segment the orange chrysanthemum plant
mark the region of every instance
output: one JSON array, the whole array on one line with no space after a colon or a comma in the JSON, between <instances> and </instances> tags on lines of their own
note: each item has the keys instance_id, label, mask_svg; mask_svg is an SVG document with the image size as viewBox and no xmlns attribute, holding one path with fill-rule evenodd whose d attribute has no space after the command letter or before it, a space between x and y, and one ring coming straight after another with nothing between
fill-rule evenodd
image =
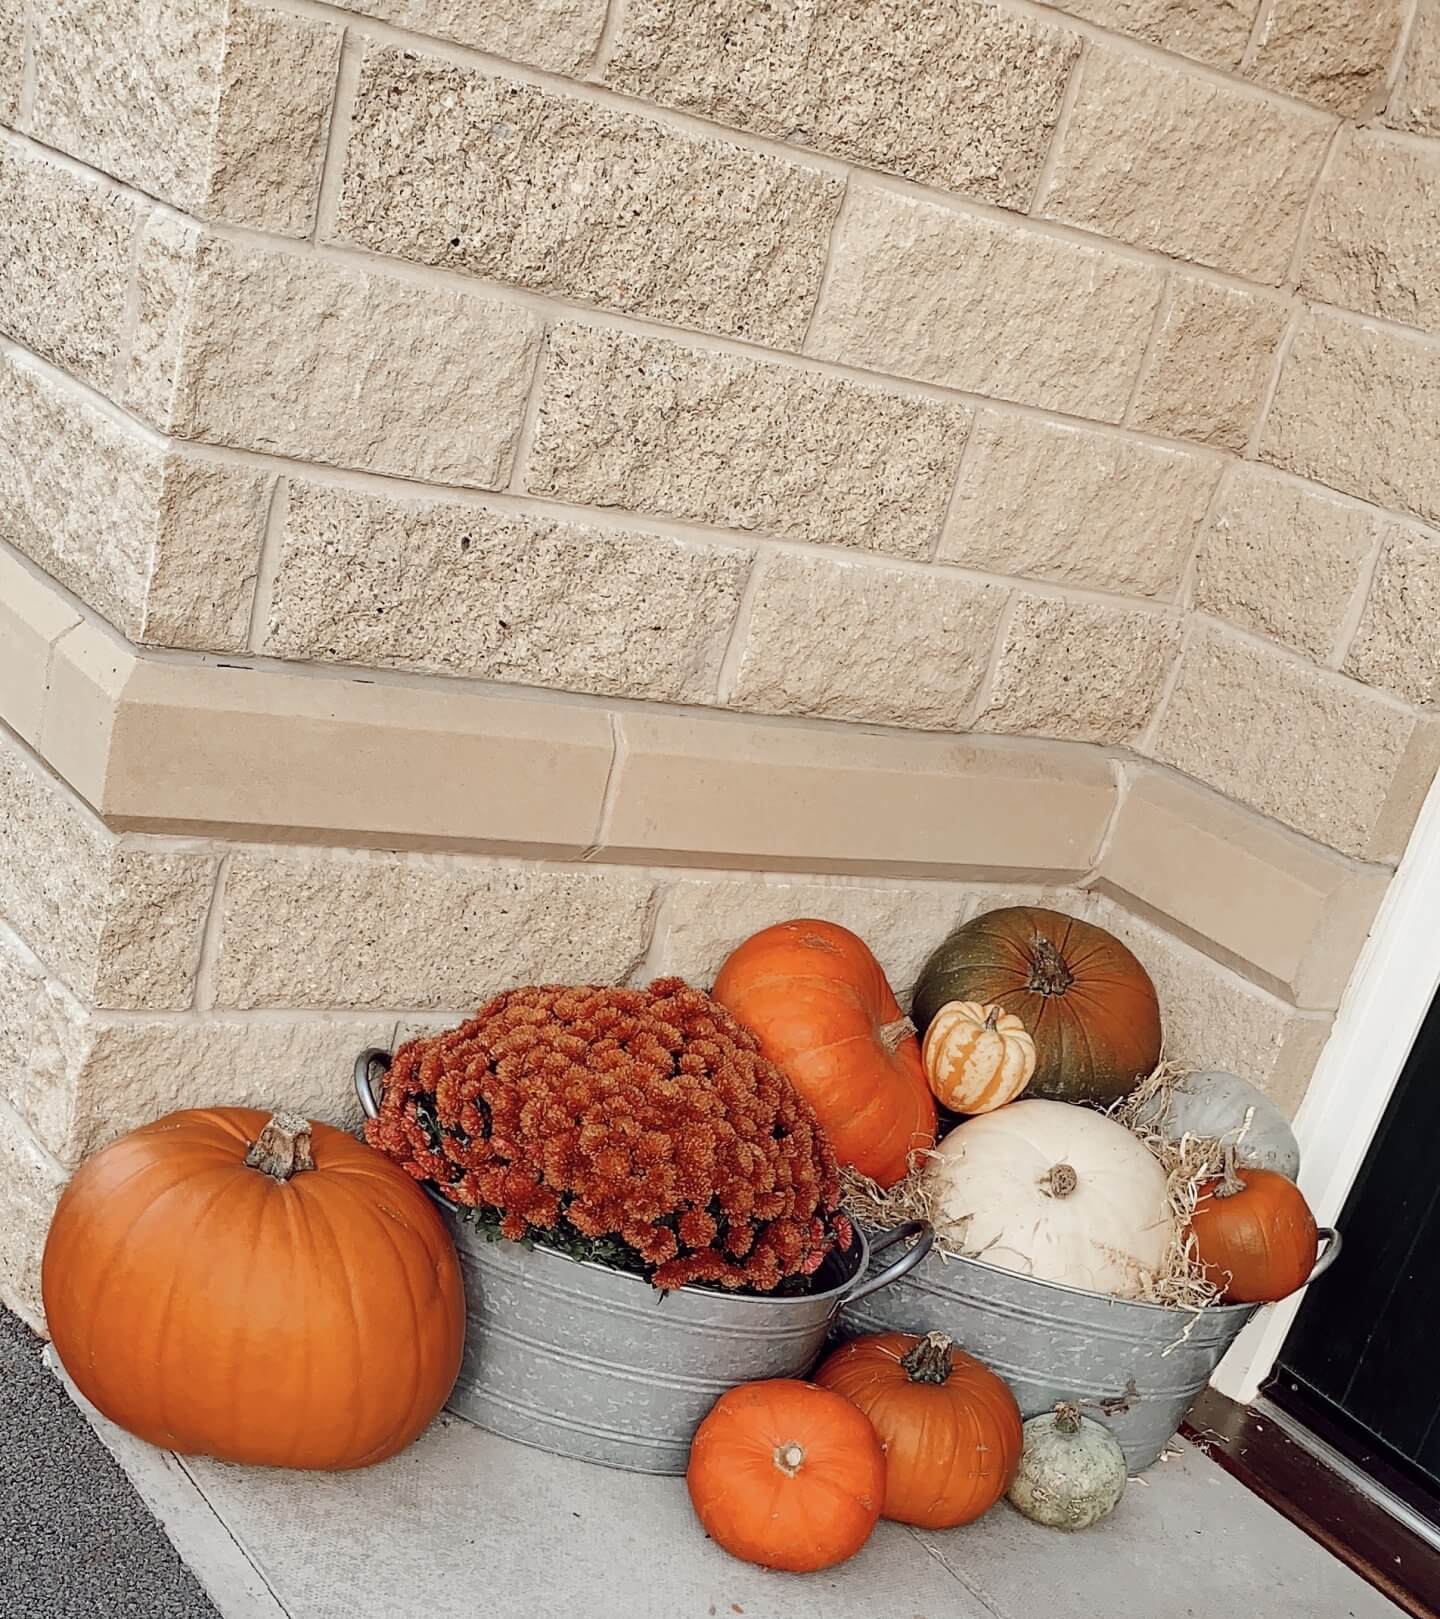
<instances>
[{"instance_id":1,"label":"orange chrysanthemum plant","mask_svg":"<svg viewBox=\"0 0 1440 1619\"><path fill-rule=\"evenodd\" d=\"M367 1139L419 1180L431 1182L488 1234L544 1245L646 1276L661 1290L697 1283L761 1292L802 1291L832 1248L849 1246L853 1234L840 1209L837 1161L809 1106L760 1051L758 1039L708 996L673 978L644 989L544 986L502 993L456 1030L409 1043L394 1056L379 1117L367 1125Z\"/></svg>"}]
</instances>

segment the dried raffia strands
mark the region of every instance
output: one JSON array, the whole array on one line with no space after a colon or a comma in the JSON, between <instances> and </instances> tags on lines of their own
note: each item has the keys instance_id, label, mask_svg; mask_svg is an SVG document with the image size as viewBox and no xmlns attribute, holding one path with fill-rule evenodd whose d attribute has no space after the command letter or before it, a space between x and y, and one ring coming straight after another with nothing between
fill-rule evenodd
<instances>
[{"instance_id":1,"label":"dried raffia strands","mask_svg":"<svg viewBox=\"0 0 1440 1619\"><path fill-rule=\"evenodd\" d=\"M835 1246L848 1247L852 1229L840 1210L836 1159L808 1104L760 1051L757 1038L707 996L674 978L643 989L559 985L521 988L497 996L460 1028L402 1046L390 1068L380 1115L366 1126L366 1138L418 1180L430 1182L488 1232L516 1241L536 1239L569 1254L646 1275L661 1290L697 1283L762 1292L799 1285Z\"/></svg>"},{"instance_id":2,"label":"dried raffia strands","mask_svg":"<svg viewBox=\"0 0 1440 1619\"><path fill-rule=\"evenodd\" d=\"M1216 1303L1220 1295L1198 1261L1195 1242L1188 1229L1201 1185L1220 1171L1223 1155L1220 1142L1188 1135L1173 1142L1139 1119L1148 1102L1166 1099L1177 1081L1192 1070L1164 1061L1128 1095L1105 1111L1140 1140L1165 1169L1167 1202L1174 1224L1174 1234L1162 1268L1156 1275L1144 1278L1141 1300L1194 1313ZM919 1161L906 1178L888 1190L849 1169L841 1171L844 1204L860 1225L884 1231L914 1218L930 1221L936 1228L935 1250L943 1259L984 1257L966 1246L964 1223L938 1219L937 1201L926 1176L924 1163Z\"/></svg>"}]
</instances>

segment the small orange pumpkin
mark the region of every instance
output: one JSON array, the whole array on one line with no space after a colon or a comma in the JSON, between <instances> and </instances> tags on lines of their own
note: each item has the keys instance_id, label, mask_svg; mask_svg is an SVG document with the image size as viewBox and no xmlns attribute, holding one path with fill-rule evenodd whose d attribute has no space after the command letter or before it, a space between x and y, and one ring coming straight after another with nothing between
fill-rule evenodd
<instances>
[{"instance_id":1,"label":"small orange pumpkin","mask_svg":"<svg viewBox=\"0 0 1440 1619\"><path fill-rule=\"evenodd\" d=\"M723 965L712 996L758 1036L764 1054L782 1070L814 1110L839 1159L888 1188L907 1175L913 1153L934 1146L938 1120L912 1025L904 1016L879 963L861 939L838 924L799 919L762 930L737 948Z\"/></svg>"},{"instance_id":2,"label":"small orange pumpkin","mask_svg":"<svg viewBox=\"0 0 1440 1619\"><path fill-rule=\"evenodd\" d=\"M809 1573L846 1560L866 1542L878 1519L885 1493L886 1462L874 1428L858 1408L838 1393L798 1380L773 1380L741 1385L723 1395L700 1425L692 1445L686 1478L692 1505L706 1533L733 1556L766 1568Z\"/></svg>"},{"instance_id":3,"label":"small orange pumpkin","mask_svg":"<svg viewBox=\"0 0 1440 1619\"><path fill-rule=\"evenodd\" d=\"M56 1352L82 1394L108 1418L157 1447L251 1465L343 1470L380 1461L409 1444L440 1410L458 1374L464 1338L464 1298L456 1254L441 1217L414 1180L380 1154L339 1130L292 1115L222 1108L176 1112L117 1140L84 1163L59 1200L42 1261L42 1293Z\"/></svg>"},{"instance_id":4,"label":"small orange pumpkin","mask_svg":"<svg viewBox=\"0 0 1440 1619\"><path fill-rule=\"evenodd\" d=\"M1235 1167L1233 1146L1227 1146L1225 1175L1202 1186L1190 1224L1198 1255L1208 1275L1230 1303L1261 1303L1281 1300L1304 1285L1314 1268L1318 1252L1318 1228L1306 1200L1292 1181L1275 1171Z\"/></svg>"},{"instance_id":5,"label":"small orange pumpkin","mask_svg":"<svg viewBox=\"0 0 1440 1619\"><path fill-rule=\"evenodd\" d=\"M883 1333L853 1340L831 1353L815 1374L818 1384L844 1395L866 1414L878 1435L887 1458L883 1517L920 1527L942 1529L970 1523L987 1511L1009 1488L1022 1454L1022 1418L1008 1385L976 1359L953 1347L945 1334L931 1333L922 1338L896 1333Z\"/></svg>"},{"instance_id":6,"label":"small orange pumpkin","mask_svg":"<svg viewBox=\"0 0 1440 1619\"><path fill-rule=\"evenodd\" d=\"M999 1006L957 1001L942 1005L927 1029L922 1048L922 1059L929 1085L937 1100L951 1112L974 1115L991 1111L1017 1098L1024 1090L1036 1068L1036 1046L1020 1018Z\"/></svg>"}]
</instances>

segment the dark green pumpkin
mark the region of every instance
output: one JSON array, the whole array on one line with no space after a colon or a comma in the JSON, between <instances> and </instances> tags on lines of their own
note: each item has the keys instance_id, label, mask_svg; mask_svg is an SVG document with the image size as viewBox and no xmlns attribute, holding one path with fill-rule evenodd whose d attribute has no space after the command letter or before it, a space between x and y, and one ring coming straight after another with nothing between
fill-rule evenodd
<instances>
[{"instance_id":1,"label":"dark green pumpkin","mask_svg":"<svg viewBox=\"0 0 1440 1619\"><path fill-rule=\"evenodd\" d=\"M1107 931L1082 920L1039 907L1009 907L981 915L951 933L933 952L917 980L912 1018L922 1035L942 1005L953 1000L999 1005L1020 1017L1036 1044L1037 1066L1024 1095L1064 1101L1109 1103L1126 1094L1159 1063L1162 1029L1155 988L1145 969L1129 949Z\"/></svg>"}]
</instances>

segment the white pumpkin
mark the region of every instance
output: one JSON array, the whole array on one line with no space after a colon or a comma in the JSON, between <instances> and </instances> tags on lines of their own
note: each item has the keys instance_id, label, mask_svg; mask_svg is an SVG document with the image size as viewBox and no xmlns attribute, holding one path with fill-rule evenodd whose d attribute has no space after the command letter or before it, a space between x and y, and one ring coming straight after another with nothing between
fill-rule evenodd
<instances>
[{"instance_id":1,"label":"white pumpkin","mask_svg":"<svg viewBox=\"0 0 1440 1619\"><path fill-rule=\"evenodd\" d=\"M1123 1450L1108 1429L1086 1417L1073 1405L1061 1404L1052 1412L1033 1417L1024 1423L1022 1457L1008 1493L1009 1502L1027 1518L1049 1527L1073 1532L1088 1527L1110 1514L1121 1498L1127 1482L1127 1468Z\"/></svg>"},{"instance_id":2,"label":"white pumpkin","mask_svg":"<svg viewBox=\"0 0 1440 1619\"><path fill-rule=\"evenodd\" d=\"M1174 1230L1164 1171L1147 1149L1123 1126L1097 1112L1067 1103L1026 1099L961 1123L940 1142L926 1168L938 1239L966 1255L1035 1278L1123 1298L1138 1298L1163 1264Z\"/></svg>"},{"instance_id":3,"label":"white pumpkin","mask_svg":"<svg viewBox=\"0 0 1440 1619\"><path fill-rule=\"evenodd\" d=\"M1272 1101L1251 1083L1228 1071L1191 1072L1177 1080L1168 1095L1158 1093L1137 1110L1137 1122L1152 1127L1172 1142L1188 1135L1235 1145L1237 1167L1272 1170L1293 1181L1298 1178L1300 1159L1298 1142L1288 1121Z\"/></svg>"}]
</instances>

